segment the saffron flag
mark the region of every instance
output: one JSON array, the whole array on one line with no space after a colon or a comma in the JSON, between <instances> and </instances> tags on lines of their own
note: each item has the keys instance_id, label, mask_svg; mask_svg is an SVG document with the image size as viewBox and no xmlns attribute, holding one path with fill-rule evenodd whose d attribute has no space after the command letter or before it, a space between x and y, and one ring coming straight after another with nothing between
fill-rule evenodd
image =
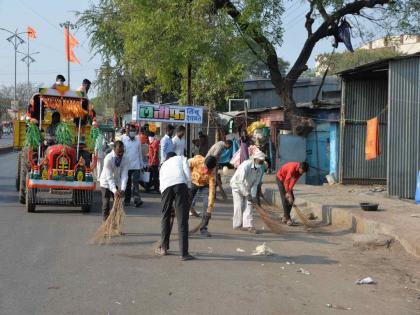
<instances>
[{"instance_id":1,"label":"saffron flag","mask_svg":"<svg viewBox=\"0 0 420 315\"><path fill-rule=\"evenodd\" d=\"M80 64L80 62L78 58L75 55L73 50L79 43L70 33L67 28L64 28L65 32L65 46L66 56L66 60L73 63L77 63Z\"/></svg>"},{"instance_id":2,"label":"saffron flag","mask_svg":"<svg viewBox=\"0 0 420 315\"><path fill-rule=\"evenodd\" d=\"M376 117L367 121L367 132L366 136L365 153L365 159L367 160L371 160L376 158L380 155L379 140L379 119Z\"/></svg>"},{"instance_id":3,"label":"saffron flag","mask_svg":"<svg viewBox=\"0 0 420 315\"><path fill-rule=\"evenodd\" d=\"M36 31L30 26L27 27L27 31L28 37L29 37L33 39L37 38L36 37Z\"/></svg>"}]
</instances>

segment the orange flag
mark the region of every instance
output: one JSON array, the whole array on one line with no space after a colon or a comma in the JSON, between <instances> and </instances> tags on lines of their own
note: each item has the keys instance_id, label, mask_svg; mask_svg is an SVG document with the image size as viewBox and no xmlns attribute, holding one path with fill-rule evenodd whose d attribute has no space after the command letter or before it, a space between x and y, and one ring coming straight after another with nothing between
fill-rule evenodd
<instances>
[{"instance_id":1,"label":"orange flag","mask_svg":"<svg viewBox=\"0 0 420 315\"><path fill-rule=\"evenodd\" d=\"M28 37L32 38L33 39L37 38L36 37L36 32L33 27L28 26L27 29Z\"/></svg>"},{"instance_id":2,"label":"orange flag","mask_svg":"<svg viewBox=\"0 0 420 315\"><path fill-rule=\"evenodd\" d=\"M380 155L379 142L379 121L377 117L374 118L367 121L367 130L365 148L365 159L367 160L371 160L376 158Z\"/></svg>"},{"instance_id":3,"label":"orange flag","mask_svg":"<svg viewBox=\"0 0 420 315\"><path fill-rule=\"evenodd\" d=\"M80 62L78 58L75 55L73 50L79 43L70 33L67 28L64 28L65 32L65 44L66 60L71 62L80 64Z\"/></svg>"}]
</instances>

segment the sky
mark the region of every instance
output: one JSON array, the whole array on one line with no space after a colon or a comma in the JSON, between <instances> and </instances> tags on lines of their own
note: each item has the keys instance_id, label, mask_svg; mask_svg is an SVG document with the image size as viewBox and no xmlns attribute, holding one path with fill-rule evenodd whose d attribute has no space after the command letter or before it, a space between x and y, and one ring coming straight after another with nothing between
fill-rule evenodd
<instances>
[{"instance_id":1,"label":"sky","mask_svg":"<svg viewBox=\"0 0 420 315\"><path fill-rule=\"evenodd\" d=\"M0 27L12 30L26 31L28 25L32 27L37 31L37 38L30 41L30 51L40 53L33 56L37 61L30 66L30 81L47 86L53 83L56 75L60 73L67 77L67 63L65 59L64 40L63 30L59 24L66 21L75 22L76 18L74 12L86 9L91 1L87 0L12 0L0 0ZM283 45L277 49L279 56L291 63L295 60L306 38L306 30L303 25L307 8L303 1L297 0L295 1L285 1L286 11L283 18L285 31ZM79 46L74 49L75 53L81 64L71 64L71 86L79 86L84 78L94 81L96 77L95 70L99 68L101 64L100 56L93 56L89 49L89 41L83 29L72 32L75 37L79 42ZM10 43L5 40L9 36L5 31L0 31L0 85L12 85L14 81L14 51ZM324 52L332 52L331 40L324 40L317 45L308 64L311 69L315 64L315 56ZM20 61L23 56L18 55L17 81L25 83L27 79L27 65ZM19 50L27 52L27 43L19 46ZM344 49L341 45L339 51Z\"/></svg>"}]
</instances>

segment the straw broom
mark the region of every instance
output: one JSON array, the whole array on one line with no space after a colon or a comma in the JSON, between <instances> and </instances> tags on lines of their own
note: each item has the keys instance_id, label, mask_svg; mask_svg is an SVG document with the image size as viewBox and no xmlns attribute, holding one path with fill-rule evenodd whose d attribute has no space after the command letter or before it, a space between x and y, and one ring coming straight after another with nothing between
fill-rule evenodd
<instances>
[{"instance_id":1,"label":"straw broom","mask_svg":"<svg viewBox=\"0 0 420 315\"><path fill-rule=\"evenodd\" d=\"M256 210L265 224L273 233L278 234L282 234L283 230L281 223L266 210L262 207L260 206L256 203L252 203L253 206Z\"/></svg>"},{"instance_id":2,"label":"straw broom","mask_svg":"<svg viewBox=\"0 0 420 315\"><path fill-rule=\"evenodd\" d=\"M113 206L107 219L107 220L103 222L96 232L93 237L90 241L90 244L98 244L100 245L104 243L109 243L112 236L118 235L118 236L122 234L122 224L123 218L125 214L123 206L123 199L119 196L115 196Z\"/></svg>"},{"instance_id":3,"label":"straw broom","mask_svg":"<svg viewBox=\"0 0 420 315\"><path fill-rule=\"evenodd\" d=\"M306 228L313 228L313 225L296 205L297 204L293 204L293 208L295 211L299 219ZM267 208L271 208L273 211L273 206L261 195L260 197L263 202L263 203Z\"/></svg>"},{"instance_id":4,"label":"straw broom","mask_svg":"<svg viewBox=\"0 0 420 315\"><path fill-rule=\"evenodd\" d=\"M293 208L295 211L300 220L306 228L312 228L313 226L309 221L307 218L295 204L293 204Z\"/></svg>"}]
</instances>

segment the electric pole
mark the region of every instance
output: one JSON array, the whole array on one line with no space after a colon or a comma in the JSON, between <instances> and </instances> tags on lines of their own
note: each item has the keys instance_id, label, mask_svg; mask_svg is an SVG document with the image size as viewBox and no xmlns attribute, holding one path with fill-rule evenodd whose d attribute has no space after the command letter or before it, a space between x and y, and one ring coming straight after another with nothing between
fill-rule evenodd
<instances>
[{"instance_id":1,"label":"electric pole","mask_svg":"<svg viewBox=\"0 0 420 315\"><path fill-rule=\"evenodd\" d=\"M17 100L17 51L18 47L25 42L21 36L19 35L24 34L28 33L26 32L20 32L19 34L17 28L15 32L2 28L0 28L0 30L6 31L7 32L11 34L13 34L6 39L13 46L14 50L14 105L17 106L16 102Z\"/></svg>"}]
</instances>

